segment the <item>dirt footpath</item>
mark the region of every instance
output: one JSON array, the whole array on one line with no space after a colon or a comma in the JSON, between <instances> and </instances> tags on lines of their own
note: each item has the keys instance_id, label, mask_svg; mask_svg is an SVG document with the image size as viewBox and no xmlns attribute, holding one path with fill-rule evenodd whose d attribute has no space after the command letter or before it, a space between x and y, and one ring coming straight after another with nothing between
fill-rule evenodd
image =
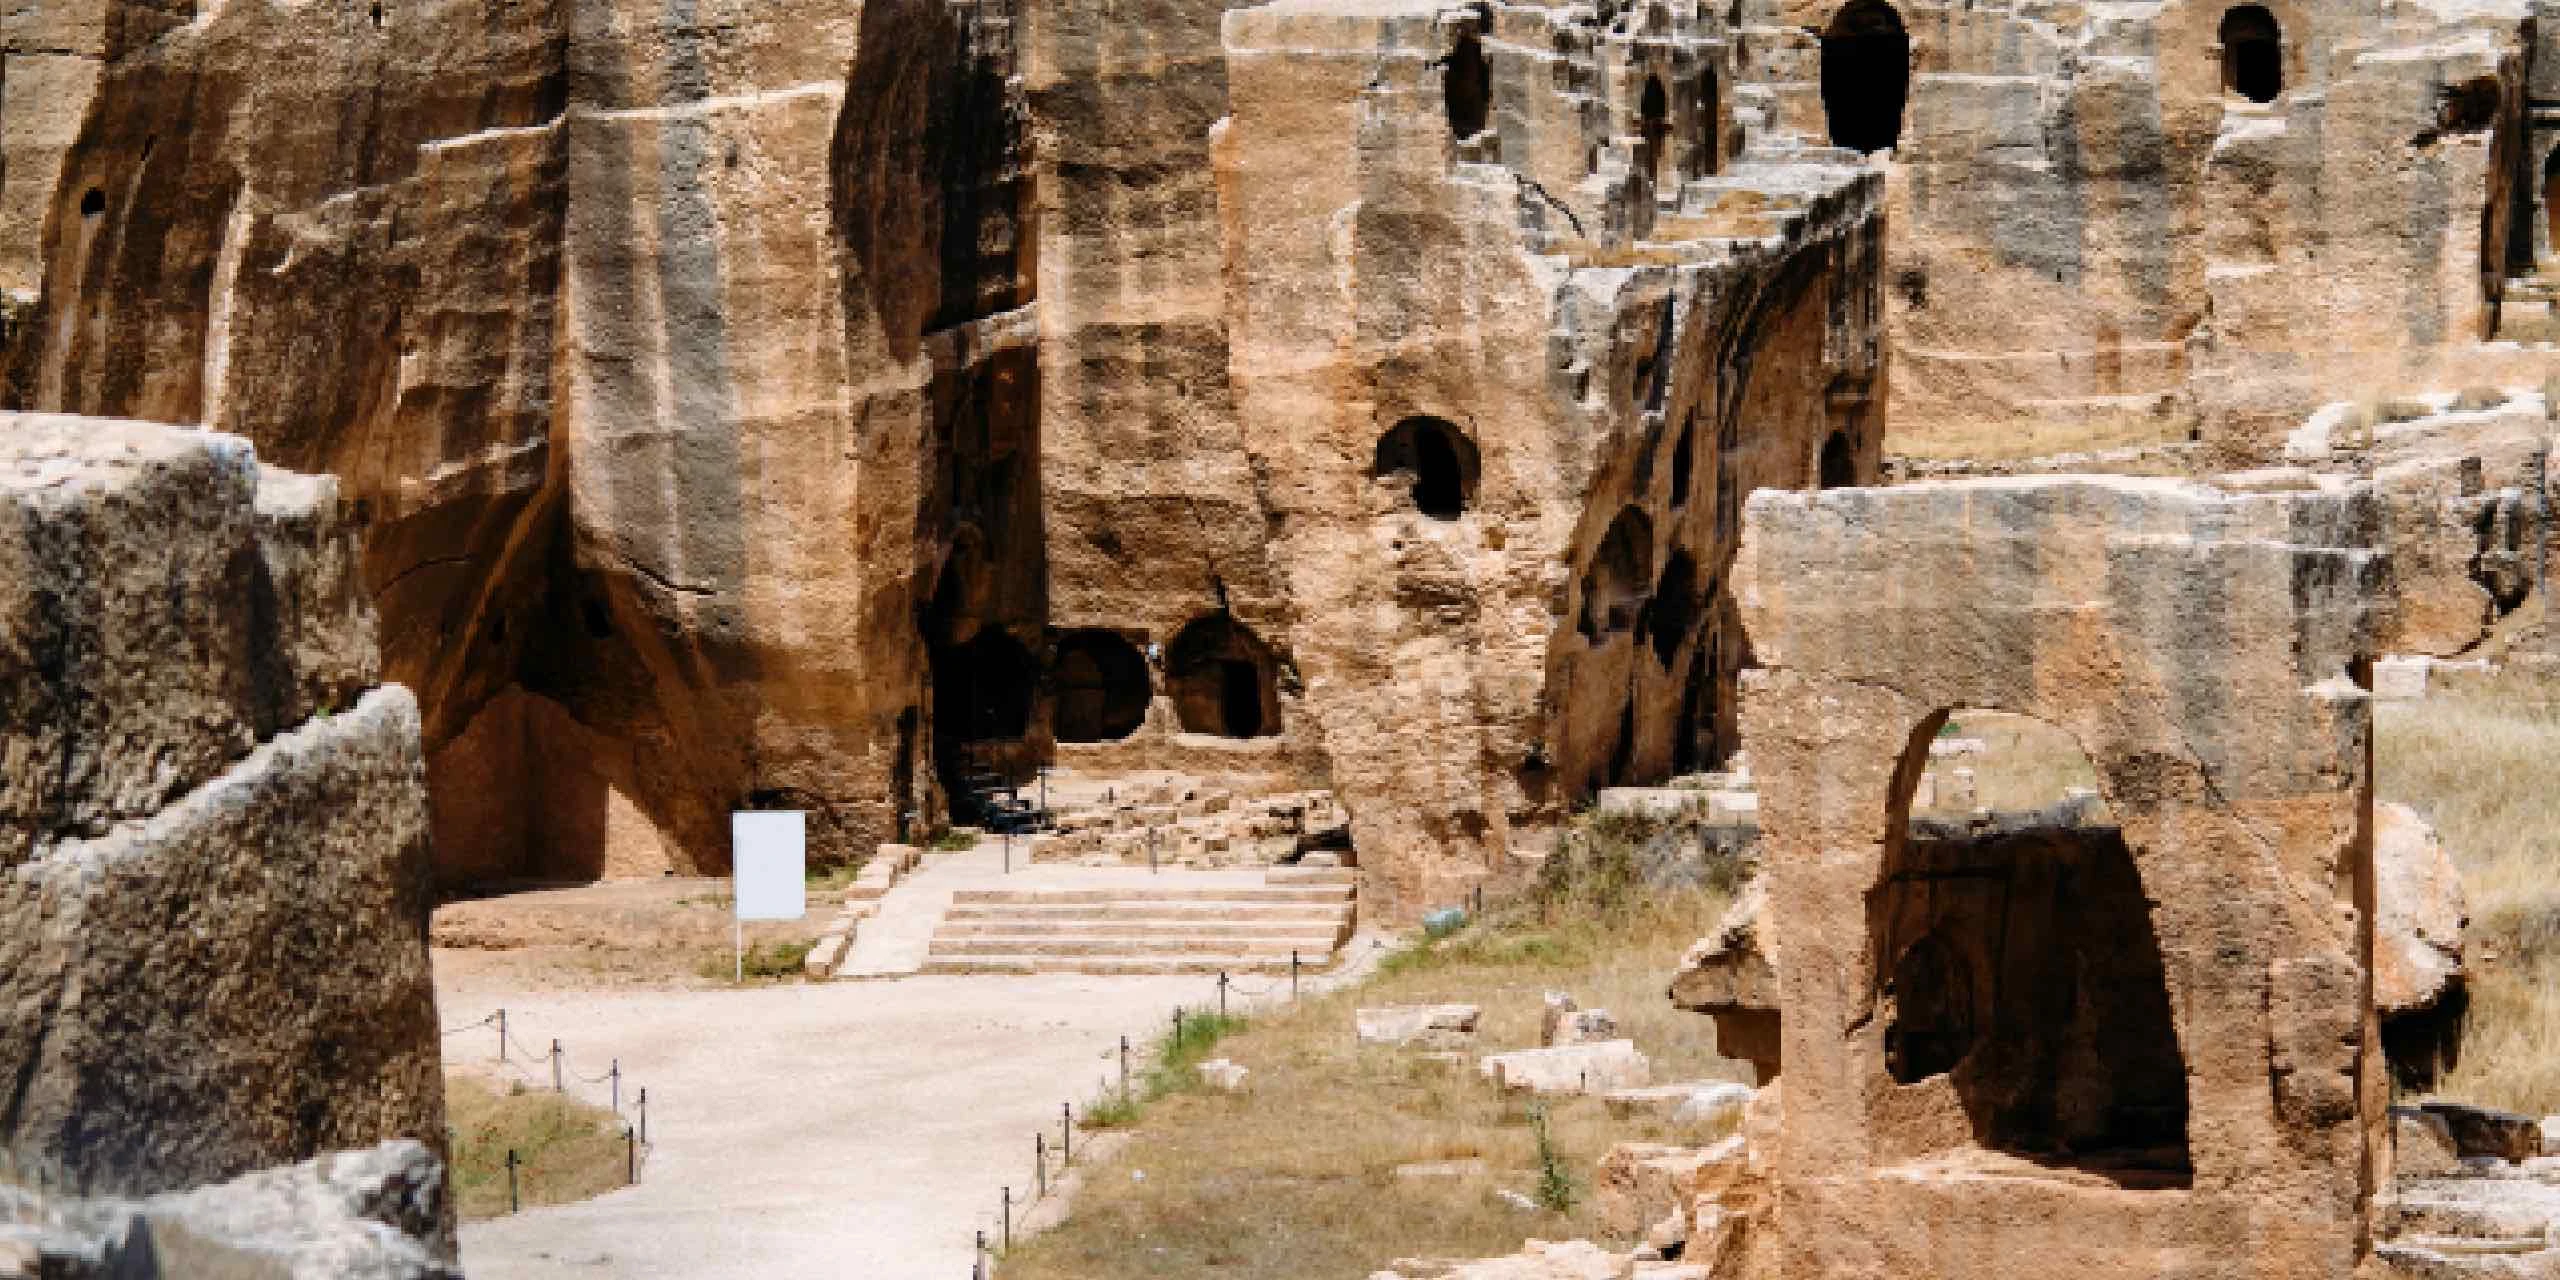
<instances>
[{"instance_id":1,"label":"dirt footpath","mask_svg":"<svg viewBox=\"0 0 2560 1280\"><path fill-rule=\"evenodd\" d=\"M474 1280L538 1277L860 1277L866 1280L952 1280L969 1274L972 1232L994 1226L998 1187L1030 1183L1033 1133L1056 1134L1060 1102L1084 1102L1115 1069L1118 1036L1150 1037L1177 1006L1215 1001L1213 978L937 977L741 989L565 991L448 959L440 950L438 980L443 1024L464 1025L503 1005L520 1040L543 1047L559 1038L574 1072L596 1073L618 1057L628 1097L647 1086L652 1153L641 1185L588 1201L465 1226L462 1262ZM494 1037L464 1033L446 1042L457 1065L494 1054Z\"/></svg>"}]
</instances>

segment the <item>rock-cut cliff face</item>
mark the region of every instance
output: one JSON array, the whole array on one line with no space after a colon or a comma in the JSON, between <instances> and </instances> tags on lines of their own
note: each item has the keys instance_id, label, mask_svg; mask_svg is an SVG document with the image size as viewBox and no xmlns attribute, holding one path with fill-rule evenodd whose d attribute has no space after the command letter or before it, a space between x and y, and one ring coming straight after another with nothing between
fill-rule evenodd
<instances>
[{"instance_id":1,"label":"rock-cut cliff face","mask_svg":"<svg viewBox=\"0 0 2560 1280\"><path fill-rule=\"evenodd\" d=\"M0 358L12 407L196 423L249 438L272 462L336 476L364 541L358 575L378 601L383 675L417 690L445 880L720 870L733 807L806 808L821 861L950 817L967 781L1051 761L1099 770L1175 768L1290 789L1342 782L1371 865L1440 858L1414 895L1478 879L1514 838L1600 783L1655 778L1730 749L1732 676L1746 652L1720 585L1748 490L1872 477L1881 443L1880 187L1830 150L1746 158L1722 17L1696 11L1394 6L1372 13L1164 0L1139 13L1093 0L874 0L858 5L431 0L91 0L0 17ZM1462 455L1470 517L1381 556L1427 471ZM1264 40L1331 26L1347 44L1294 71Z\"/></svg>"},{"instance_id":2,"label":"rock-cut cliff face","mask_svg":"<svg viewBox=\"0 0 2560 1280\"><path fill-rule=\"evenodd\" d=\"M341 516L336 482L263 467L244 440L205 432L99 419L0 413L0 1157L15 1177L82 1194L148 1197L397 1136L444 1148L440 1055L424 932L432 885L419 711L407 689L380 683L372 616L360 588L354 530Z\"/></svg>"}]
</instances>

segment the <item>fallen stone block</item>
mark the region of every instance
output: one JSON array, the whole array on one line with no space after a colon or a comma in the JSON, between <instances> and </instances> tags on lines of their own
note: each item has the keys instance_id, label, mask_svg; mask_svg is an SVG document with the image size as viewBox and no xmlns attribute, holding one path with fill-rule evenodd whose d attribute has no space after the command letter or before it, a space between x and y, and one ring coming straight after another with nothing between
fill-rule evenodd
<instances>
[{"instance_id":1,"label":"fallen stone block","mask_svg":"<svg viewBox=\"0 0 2560 1280\"><path fill-rule=\"evenodd\" d=\"M1223 1058L1201 1061L1196 1069L1203 1083L1222 1092L1236 1092L1242 1090L1250 1069Z\"/></svg>"},{"instance_id":2,"label":"fallen stone block","mask_svg":"<svg viewBox=\"0 0 2560 1280\"><path fill-rule=\"evenodd\" d=\"M2542 1154L2543 1136L2539 1122L2529 1117L2506 1111L2444 1102L2429 1102L2420 1108L2424 1113L2441 1119L2448 1130L2456 1153L2462 1157L2491 1157L2515 1163Z\"/></svg>"},{"instance_id":3,"label":"fallen stone block","mask_svg":"<svg viewBox=\"0 0 2560 1280\"><path fill-rule=\"evenodd\" d=\"M1595 1043L1619 1038L1619 1028L1612 1015L1605 1009L1577 1009L1564 1012L1551 1030L1548 1040L1548 1047Z\"/></svg>"},{"instance_id":4,"label":"fallen stone block","mask_svg":"<svg viewBox=\"0 0 2560 1280\"><path fill-rule=\"evenodd\" d=\"M1751 1087L1731 1082L1717 1082L1695 1090L1673 1115L1671 1123L1684 1131L1730 1133L1740 1126L1748 1109L1758 1094Z\"/></svg>"},{"instance_id":5,"label":"fallen stone block","mask_svg":"<svg viewBox=\"0 0 2560 1280\"><path fill-rule=\"evenodd\" d=\"M1484 1175L1489 1170L1486 1162L1479 1158L1406 1163L1396 1166L1391 1173L1396 1179L1406 1180L1459 1179Z\"/></svg>"},{"instance_id":6,"label":"fallen stone block","mask_svg":"<svg viewBox=\"0 0 2560 1280\"><path fill-rule=\"evenodd\" d=\"M1650 1082L1649 1062L1628 1039L1492 1054L1480 1060L1480 1072L1500 1088L1547 1094L1605 1093L1610 1090L1637 1087Z\"/></svg>"},{"instance_id":7,"label":"fallen stone block","mask_svg":"<svg viewBox=\"0 0 2560 1280\"><path fill-rule=\"evenodd\" d=\"M1364 1007L1354 1010L1359 1042L1443 1051L1472 1045L1481 1010L1479 1006L1463 1004Z\"/></svg>"},{"instance_id":8,"label":"fallen stone block","mask_svg":"<svg viewBox=\"0 0 2560 1280\"><path fill-rule=\"evenodd\" d=\"M2449 1176L2461 1172L2460 1156L2449 1126L2443 1118L2417 1108L2395 1107L2390 1111L2395 1173L2401 1177L2434 1177Z\"/></svg>"},{"instance_id":9,"label":"fallen stone block","mask_svg":"<svg viewBox=\"0 0 2560 1280\"><path fill-rule=\"evenodd\" d=\"M846 938L841 934L830 933L820 939L804 957L804 976L812 981L824 981L830 977L844 949Z\"/></svg>"},{"instance_id":10,"label":"fallen stone block","mask_svg":"<svg viewBox=\"0 0 2560 1280\"><path fill-rule=\"evenodd\" d=\"M1681 1188L1709 1156L1701 1149L1654 1143L1619 1143L1601 1158L1593 1198L1604 1228L1614 1237L1634 1236L1678 1209L1682 1199Z\"/></svg>"}]
</instances>

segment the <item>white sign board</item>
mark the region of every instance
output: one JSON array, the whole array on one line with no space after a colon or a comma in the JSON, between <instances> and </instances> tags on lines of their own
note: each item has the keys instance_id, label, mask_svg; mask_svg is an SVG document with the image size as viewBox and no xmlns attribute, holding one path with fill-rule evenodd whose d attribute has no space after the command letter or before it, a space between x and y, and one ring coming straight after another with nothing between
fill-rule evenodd
<instances>
[{"instance_id":1,"label":"white sign board","mask_svg":"<svg viewBox=\"0 0 2560 1280\"><path fill-rule=\"evenodd\" d=\"M739 921L798 920L806 911L805 850L805 813L798 811L742 811L733 813L733 868L735 915Z\"/></svg>"}]
</instances>

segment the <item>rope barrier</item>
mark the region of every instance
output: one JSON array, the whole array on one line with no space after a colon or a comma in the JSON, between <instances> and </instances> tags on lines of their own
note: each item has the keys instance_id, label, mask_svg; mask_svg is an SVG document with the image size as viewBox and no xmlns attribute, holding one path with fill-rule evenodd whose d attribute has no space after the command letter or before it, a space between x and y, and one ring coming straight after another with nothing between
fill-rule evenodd
<instances>
[{"instance_id":1,"label":"rope barrier","mask_svg":"<svg viewBox=\"0 0 2560 1280\"><path fill-rule=\"evenodd\" d=\"M471 1031L487 1028L496 1022L498 1015L494 1012L476 1022L445 1030L441 1034L445 1038Z\"/></svg>"}]
</instances>

